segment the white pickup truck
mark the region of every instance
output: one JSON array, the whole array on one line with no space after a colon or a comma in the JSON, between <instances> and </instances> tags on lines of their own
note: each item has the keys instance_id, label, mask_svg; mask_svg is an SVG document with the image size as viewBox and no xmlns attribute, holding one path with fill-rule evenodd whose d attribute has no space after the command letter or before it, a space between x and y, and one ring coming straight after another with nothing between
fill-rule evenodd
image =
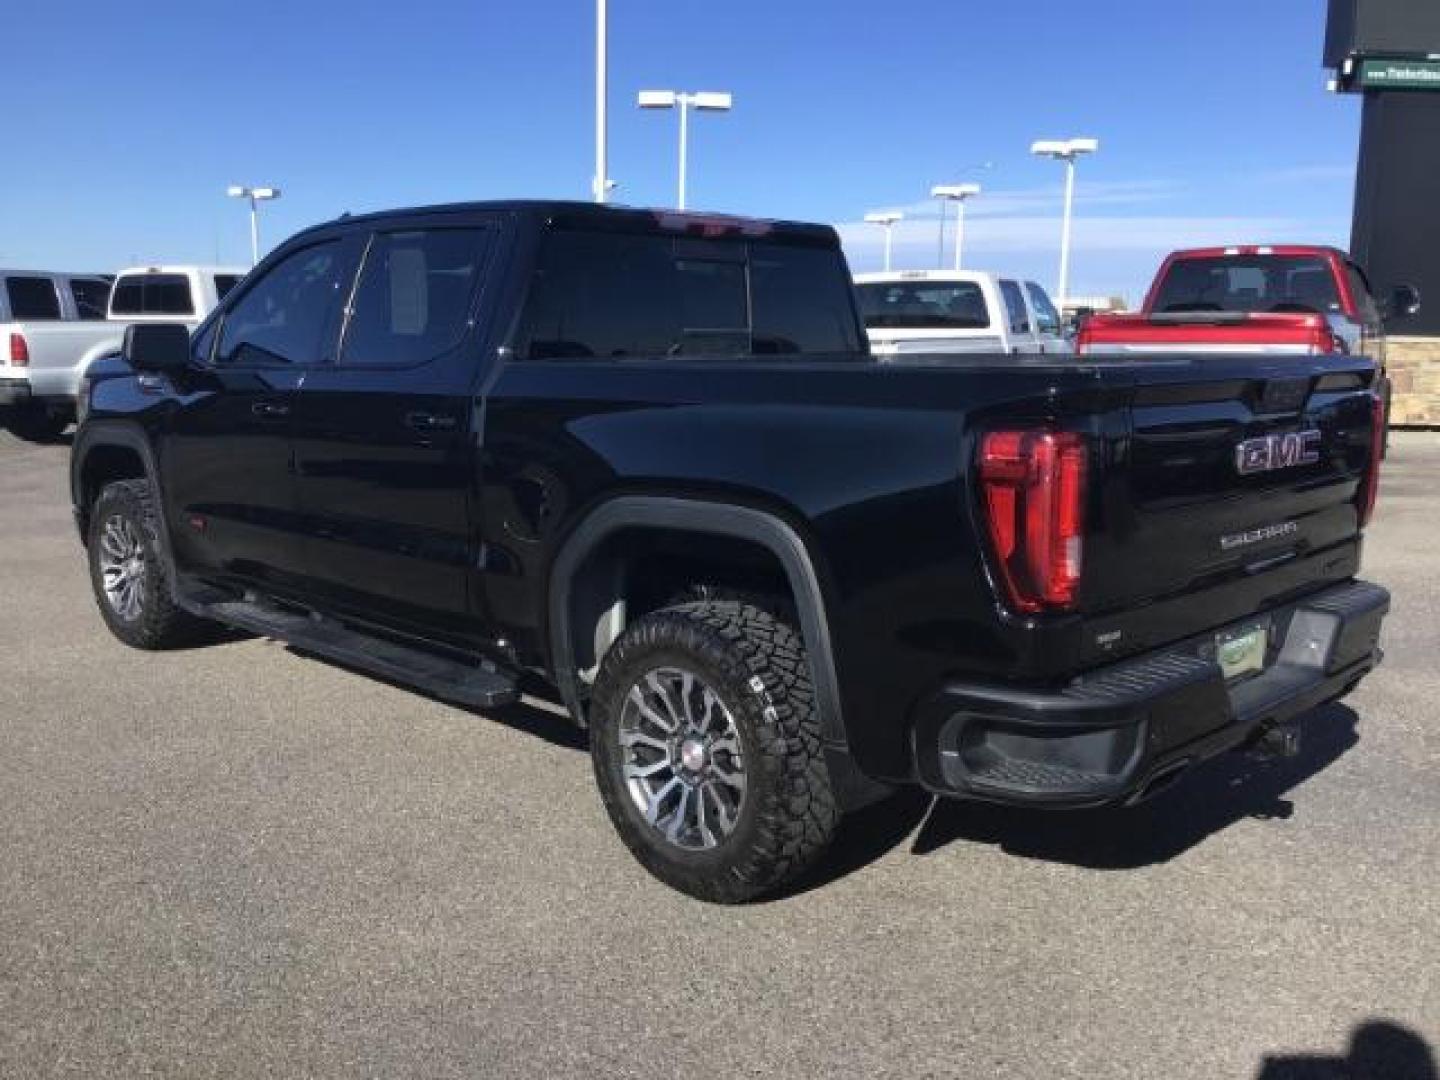
<instances>
[{"instance_id":1,"label":"white pickup truck","mask_svg":"<svg viewBox=\"0 0 1440 1080\"><path fill-rule=\"evenodd\" d=\"M902 271L855 275L856 292L873 354L882 359L918 354L955 353L1065 353L1072 351L1058 312L1043 288L1034 282L969 271Z\"/></svg>"},{"instance_id":2,"label":"white pickup truck","mask_svg":"<svg viewBox=\"0 0 1440 1080\"><path fill-rule=\"evenodd\" d=\"M120 350L126 324L145 321L185 322L196 326L244 275L244 269L212 266L154 266L125 269L112 283L106 276L0 270L0 407L11 430L22 438L44 442L58 437L73 419L77 393L85 373L94 361Z\"/></svg>"}]
</instances>

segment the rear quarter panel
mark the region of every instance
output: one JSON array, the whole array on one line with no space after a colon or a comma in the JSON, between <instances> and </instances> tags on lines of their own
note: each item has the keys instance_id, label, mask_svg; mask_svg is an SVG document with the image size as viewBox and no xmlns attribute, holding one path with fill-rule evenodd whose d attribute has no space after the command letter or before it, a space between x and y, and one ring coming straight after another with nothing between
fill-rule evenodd
<instances>
[{"instance_id":1,"label":"rear quarter panel","mask_svg":"<svg viewBox=\"0 0 1440 1080\"><path fill-rule=\"evenodd\" d=\"M966 478L975 428L1001 416L1035 418L1095 407L1095 375L1000 368L936 368L854 362L830 364L531 363L503 367L486 401L479 504L486 545L482 584L497 623L529 653L547 653L543 612L548 570L565 540L592 509L617 495L652 494L745 505L768 511L790 525L806 544L824 592L851 751L872 775L899 777L908 773L904 714L918 690L957 670L999 676L1030 664L1029 643L1001 622L976 537ZM523 508L539 503L549 508L541 523Z\"/></svg>"}]
</instances>

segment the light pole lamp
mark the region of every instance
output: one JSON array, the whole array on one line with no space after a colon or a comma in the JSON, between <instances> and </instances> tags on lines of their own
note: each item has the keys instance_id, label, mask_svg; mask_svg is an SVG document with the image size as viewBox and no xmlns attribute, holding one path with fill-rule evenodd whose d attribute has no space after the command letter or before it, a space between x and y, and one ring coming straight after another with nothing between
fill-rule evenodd
<instances>
[{"instance_id":1,"label":"light pole lamp","mask_svg":"<svg viewBox=\"0 0 1440 1080\"><path fill-rule=\"evenodd\" d=\"M903 214L895 211L885 211L868 213L863 217L867 223L878 224L884 228L884 268L887 272L891 270L892 254L892 234L895 223L903 219Z\"/></svg>"},{"instance_id":2,"label":"light pole lamp","mask_svg":"<svg viewBox=\"0 0 1440 1080\"><path fill-rule=\"evenodd\" d=\"M677 209L686 210L688 147L688 111L691 107L703 111L730 111L733 103L732 94L725 92L640 91L637 98L637 103L641 109L664 109L679 108L679 163Z\"/></svg>"},{"instance_id":3,"label":"light pole lamp","mask_svg":"<svg viewBox=\"0 0 1440 1080\"><path fill-rule=\"evenodd\" d=\"M232 185L227 188L227 196L238 198L248 198L250 205L250 217L252 252L252 266L258 263L259 244L258 239L258 202L280 198L281 192L277 187L254 187L238 185Z\"/></svg>"},{"instance_id":4,"label":"light pole lamp","mask_svg":"<svg viewBox=\"0 0 1440 1080\"><path fill-rule=\"evenodd\" d=\"M974 183L947 185L935 185L931 191L932 197L941 200L942 250L943 248L944 208L946 202L955 202L957 210L957 218L954 267L958 272L962 267L965 201L982 193L981 185Z\"/></svg>"},{"instance_id":5,"label":"light pole lamp","mask_svg":"<svg viewBox=\"0 0 1440 1080\"><path fill-rule=\"evenodd\" d=\"M1040 140L1033 143L1031 149L1032 154L1062 161L1066 164L1066 173L1059 273L1056 295L1056 303L1063 308L1068 295L1068 279L1076 161L1081 156L1098 151L1099 143L1096 138L1073 138L1068 140Z\"/></svg>"}]
</instances>

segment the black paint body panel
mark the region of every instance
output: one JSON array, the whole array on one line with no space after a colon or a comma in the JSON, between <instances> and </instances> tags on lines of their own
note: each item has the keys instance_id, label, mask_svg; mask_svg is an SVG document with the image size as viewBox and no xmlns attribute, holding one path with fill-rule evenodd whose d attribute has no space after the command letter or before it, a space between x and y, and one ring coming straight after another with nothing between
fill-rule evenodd
<instances>
[{"instance_id":1,"label":"black paint body panel","mask_svg":"<svg viewBox=\"0 0 1440 1080\"><path fill-rule=\"evenodd\" d=\"M864 354L822 359L514 361L506 356L541 232L556 214L601 215L616 228L655 229L653 215L544 204L496 204L406 212L406 227L469 221L498 229L502 238L462 347L417 369L355 373L331 368L221 373L203 366L159 385L109 361L94 373L86 426L123 424L143 432L154 457L172 549L183 573L249 585L441 645L546 670L554 663L550 576L566 543L597 509L621 497L692 501L768 514L803 545L823 606L840 713L835 729L862 772L877 779L914 779L910 733L917 705L956 680L1046 690L1077 675L1354 576L1360 542L1354 498L1369 458L1371 363L1359 358L1159 357L1132 363L958 356L941 365L877 364ZM1078 612L1021 618L1005 610L990 576L972 473L980 434L993 426L1057 425L1085 432L1091 452L1085 577ZM1237 440L1307 426L1325 431L1321 463L1287 472L1241 479L1226 464ZM1221 558L1219 535L1287 519L1298 523L1285 548ZM1316 388L1297 412L1266 416L1255 409L1268 380L1304 374ZM383 216L331 222L280 247L254 275L302 241L387 227ZM833 232L778 224L771 239L836 246ZM282 398L290 409L277 428L250 413L251 402ZM455 418L441 433L406 426L415 412ZM75 462L78 512L83 488L82 437Z\"/></svg>"}]
</instances>

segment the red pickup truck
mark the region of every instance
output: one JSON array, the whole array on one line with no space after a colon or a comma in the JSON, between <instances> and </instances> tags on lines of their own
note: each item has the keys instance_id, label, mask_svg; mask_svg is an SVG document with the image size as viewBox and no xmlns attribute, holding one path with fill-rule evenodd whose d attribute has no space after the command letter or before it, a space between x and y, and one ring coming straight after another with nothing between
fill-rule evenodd
<instances>
[{"instance_id":1,"label":"red pickup truck","mask_svg":"<svg viewBox=\"0 0 1440 1080\"><path fill-rule=\"evenodd\" d=\"M1074 346L1079 353L1207 352L1224 351L1293 354L1360 353L1385 366L1384 319L1413 314L1419 307L1419 294L1410 286L1398 286L1383 304L1375 299L1364 271L1344 252L1331 247L1280 245L1193 249L1174 252L1163 263L1139 313L1090 315L1079 329Z\"/></svg>"}]
</instances>

